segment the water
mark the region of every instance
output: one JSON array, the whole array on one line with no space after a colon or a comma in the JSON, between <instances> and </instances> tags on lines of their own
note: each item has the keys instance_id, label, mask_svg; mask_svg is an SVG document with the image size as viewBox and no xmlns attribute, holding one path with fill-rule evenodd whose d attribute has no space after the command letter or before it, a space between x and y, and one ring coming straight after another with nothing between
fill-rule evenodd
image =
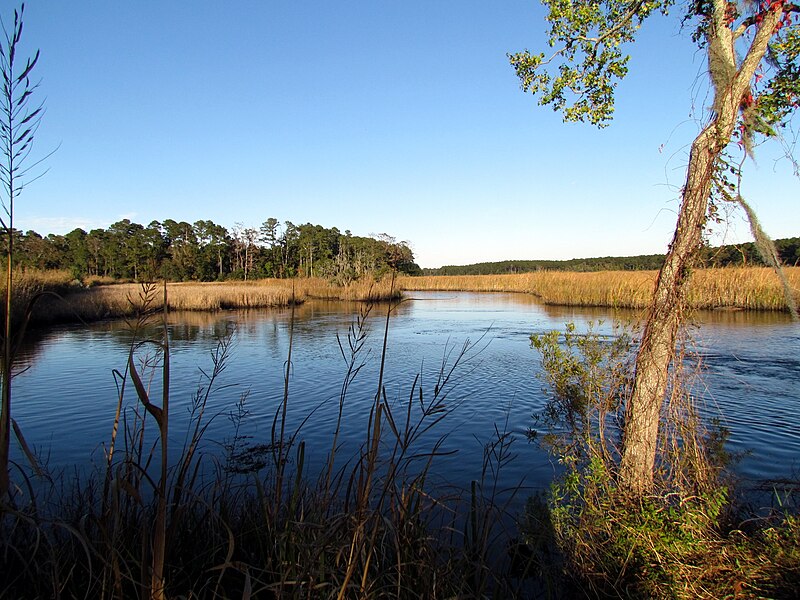
<instances>
[{"instance_id":1,"label":"water","mask_svg":"<svg viewBox=\"0 0 800 600\"><path fill-rule=\"evenodd\" d=\"M413 292L391 315L384 385L398 427L402 427L410 395L418 406L420 385L424 402L430 402L442 374L454 370L439 396L448 415L423 436L416 448L423 455L438 440L443 440L433 469L436 483L462 488L481 476L484 448L496 431L512 433L515 460L501 468L500 487L523 486L526 493L547 487L557 469L557 461L525 439L532 416L548 399L539 379L539 356L530 348L529 335L564 328L565 322L574 321L581 332L589 321L605 320L598 331L610 333L612 320L636 318L636 313L601 310L545 307L526 295L512 294L446 293ZM730 449L747 453L737 467L747 481L796 477L800 471L800 328L783 315L743 313L700 313L692 336L705 373L697 392L707 401L707 414L720 413L723 424L731 430ZM84 326L61 327L41 334L27 348L14 381L13 414L29 442L53 469L85 468L101 463L112 425L118 394L113 371L124 371L131 337L123 323L107 322ZM170 446L175 452L184 444L192 395L213 367L211 356L220 335L235 327L234 341L228 363L211 394L207 414L216 416L207 430L205 452L220 455L220 443L232 436L231 411L244 393L249 414L240 427L255 442L268 442L273 419L282 399L289 338L289 309L172 314L170 318L171 397ZM347 366L337 342L337 334L347 349L347 332L360 305L314 301L296 309L287 429L306 441L307 463L319 466L329 452ZM364 365L350 387L345 403L340 455L345 461L365 440L370 407L376 392L386 306L377 306L367 321L370 332L361 355ZM124 414L131 420L137 400L130 385L124 397ZM153 399L161 398L157 373L151 384Z\"/></svg>"}]
</instances>

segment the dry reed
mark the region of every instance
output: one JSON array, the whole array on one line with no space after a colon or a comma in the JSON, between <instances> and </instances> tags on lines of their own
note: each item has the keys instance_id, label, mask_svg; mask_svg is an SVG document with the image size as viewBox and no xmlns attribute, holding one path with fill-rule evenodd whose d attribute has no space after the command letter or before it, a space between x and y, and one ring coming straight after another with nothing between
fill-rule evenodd
<instances>
[{"instance_id":1,"label":"dry reed","mask_svg":"<svg viewBox=\"0 0 800 600\"><path fill-rule=\"evenodd\" d=\"M656 271L609 271L588 273L541 271L523 274L458 276L398 277L398 289L405 290L478 291L483 292L515 292L531 294L545 304L556 305L642 309L649 305L656 276ZM399 298L400 292L392 289L388 277L378 281L369 278L341 287L320 278L270 279L245 282L168 283L170 310L206 311L223 309L281 307L311 299L376 302ZM69 272L42 272L24 271L15 279L17 304L22 311L32 296L47 290L57 291L63 298L46 297L40 300L33 318L41 322L87 321L128 316L132 310L129 298L137 298L141 285L133 283L94 286L87 289L71 285ZM696 270L688 283L688 306L697 309L769 310L779 311L788 310L779 279L771 269L757 267ZM800 267L786 267L785 272L790 286L800 302Z\"/></svg>"},{"instance_id":2,"label":"dry reed","mask_svg":"<svg viewBox=\"0 0 800 600\"><path fill-rule=\"evenodd\" d=\"M405 290L478 291L493 292L519 292L532 294L546 304L581 306L604 306L618 308L643 308L649 305L657 273L653 271L611 271L584 273L570 272L540 271L526 274L450 276L402 277L398 285ZM787 306L779 279L771 269L758 267L739 267L735 268L701 269L694 272L688 285L688 303L691 308L708 309L787 310ZM800 298L800 267L783 267L796 298Z\"/></svg>"},{"instance_id":3,"label":"dry reed","mask_svg":"<svg viewBox=\"0 0 800 600\"><path fill-rule=\"evenodd\" d=\"M13 275L13 285L14 295L18 298L24 298L28 299L37 293L47 290L60 289L70 286L74 279L69 271L59 270L49 270L43 271L31 269L15 269ZM6 284L5 278L0 283L0 291L5 292Z\"/></svg>"},{"instance_id":4,"label":"dry reed","mask_svg":"<svg viewBox=\"0 0 800 600\"><path fill-rule=\"evenodd\" d=\"M299 279L269 279L245 282L216 282L208 283L192 282L168 284L169 310L199 311L277 307L283 307L312 298L337 300L374 302L398 298L400 293L392 290L388 279L377 281L370 279L352 283L346 286L337 286L318 278ZM35 319L41 322L72 321L77 319L88 321L129 316L132 310L131 299L137 299L142 285L133 283L98 285L94 287L72 291L62 299L45 298L35 313Z\"/></svg>"},{"instance_id":5,"label":"dry reed","mask_svg":"<svg viewBox=\"0 0 800 600\"><path fill-rule=\"evenodd\" d=\"M779 279L772 269L765 267L737 267L735 268L705 269L696 271L692 276L688 289L688 297L689 305L694 308L729 308L759 310L787 310L786 299ZM800 298L800 267L784 267L783 269L796 301Z\"/></svg>"},{"instance_id":6,"label":"dry reed","mask_svg":"<svg viewBox=\"0 0 800 600\"><path fill-rule=\"evenodd\" d=\"M51 270L43 271L31 269L15 269L13 276L12 319L16 323L25 314L25 310L34 298L48 292L65 295L77 285L69 271L57 270ZM6 281L4 277L0 284L0 291L5 296Z\"/></svg>"}]
</instances>

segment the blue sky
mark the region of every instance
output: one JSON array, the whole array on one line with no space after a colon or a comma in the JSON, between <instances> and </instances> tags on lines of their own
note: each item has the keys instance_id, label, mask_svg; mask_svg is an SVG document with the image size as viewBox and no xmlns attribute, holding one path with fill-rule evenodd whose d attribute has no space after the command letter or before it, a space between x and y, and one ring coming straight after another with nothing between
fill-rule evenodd
<instances>
[{"instance_id":1,"label":"blue sky","mask_svg":"<svg viewBox=\"0 0 800 600\"><path fill-rule=\"evenodd\" d=\"M238 222L256 228L269 217L351 230L356 236L385 232L411 243L419 263L426 267L508 259L551 259L664 252L672 235L689 144L701 125L706 91L703 58L673 18L651 20L633 50L629 76L618 88L616 118L607 129L561 122L560 117L521 91L506 52L545 49L544 9L536 1L358 0L334 2L289 0L129 2L28 0L23 41L28 55L41 48L39 93L48 108L35 142L39 154L58 148L46 161L47 173L25 189L16 206L15 226L43 234L104 227L125 217L145 225L153 220L212 220L229 228ZM744 194L759 213L765 230L775 238L800 235L799 184L777 143L757 150L757 163L748 165ZM715 243L749 240L743 217L737 212L712 236ZM3 2L3 17L8 24L12 5Z\"/></svg>"}]
</instances>

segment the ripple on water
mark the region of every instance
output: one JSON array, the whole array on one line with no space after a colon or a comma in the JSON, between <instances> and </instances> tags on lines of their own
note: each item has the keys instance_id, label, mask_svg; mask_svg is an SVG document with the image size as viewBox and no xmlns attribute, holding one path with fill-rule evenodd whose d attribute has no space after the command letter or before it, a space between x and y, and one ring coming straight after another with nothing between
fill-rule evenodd
<instances>
[{"instance_id":1,"label":"ripple on water","mask_svg":"<svg viewBox=\"0 0 800 600\"><path fill-rule=\"evenodd\" d=\"M442 452L450 453L436 461L437 477L461 487L480 477L484 448L497 428L514 432L516 460L501 474L501 486L514 487L523 476L534 489L546 486L558 468L544 452L526 441L524 434L534 413L547 401L542 382L535 377L540 368L538 355L530 347L529 335L562 328L572 320L581 332L589 321L605 320L598 333L611 333L610 323L632 315L596 310L542 308L526 297L510 294L416 293L395 312L390 325L384 388L396 419L402 422L410 397L417 411L421 386L425 403L431 401L441 374L448 373L467 339L473 344L451 376L443 405L454 412L423 437L427 447L443 437ZM797 473L800 454L800 365L798 328L781 315L727 316L704 312L702 325L692 333L703 368L702 381L695 389L706 405L704 415L719 414L731 432L730 445L734 451L749 451L739 465L740 474L751 479L787 477ZM58 328L32 341L20 363L24 369L14 380L14 414L29 442L48 455L52 467L85 464L109 435L117 399L113 369L124 371L131 338L120 324L104 323L90 326ZM209 414L217 415L207 433L218 442L233 433L228 415L242 394L248 394L249 415L244 428L254 441L268 441L272 422L283 396L283 379L288 346L288 310L172 315L171 366L171 447L180 448L188 421L192 394L204 381L199 369L209 372L216 335L235 322L238 329L228 368L223 372L209 404ZM346 365L337 342L337 333L345 346L354 308L347 304L321 303L298 312L293 347L287 430L302 428L310 464L321 464L329 451ZM352 456L364 441L369 413L377 388L384 315L375 310L369 322L371 332L361 356L365 364L349 389L342 428L342 456ZM129 388L126 393L126 415L132 416L136 402ZM150 384L157 396L160 383L157 375Z\"/></svg>"}]
</instances>

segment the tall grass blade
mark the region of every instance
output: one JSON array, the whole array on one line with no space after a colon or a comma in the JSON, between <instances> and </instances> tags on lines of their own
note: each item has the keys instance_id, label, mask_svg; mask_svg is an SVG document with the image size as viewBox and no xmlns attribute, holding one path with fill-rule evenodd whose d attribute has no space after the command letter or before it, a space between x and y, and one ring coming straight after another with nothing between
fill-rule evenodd
<instances>
[{"instance_id":1,"label":"tall grass blade","mask_svg":"<svg viewBox=\"0 0 800 600\"><path fill-rule=\"evenodd\" d=\"M28 445L16 420L12 418L11 422L15 435L22 450L38 477L50 480L52 483L52 480L41 466L35 454Z\"/></svg>"}]
</instances>

